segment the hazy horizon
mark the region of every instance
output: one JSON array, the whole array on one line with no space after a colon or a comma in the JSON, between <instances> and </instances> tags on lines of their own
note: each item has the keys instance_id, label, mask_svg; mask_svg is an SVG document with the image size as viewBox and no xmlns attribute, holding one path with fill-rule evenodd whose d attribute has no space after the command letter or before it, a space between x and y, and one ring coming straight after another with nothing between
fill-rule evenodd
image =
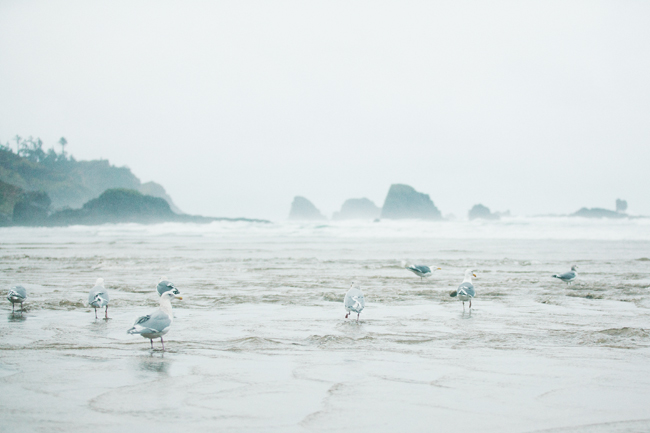
<instances>
[{"instance_id":1,"label":"hazy horizon","mask_svg":"<svg viewBox=\"0 0 650 433\"><path fill-rule=\"evenodd\" d=\"M636 1L523 3L517 2L243 2L236 3L119 1L1 2L0 10L0 142L12 142L14 135L41 137L48 149L63 135L69 141L66 150L78 159L104 158L119 166L127 166L143 181L160 182L183 212L215 216L287 219L293 196L305 196L329 218L346 199L367 197L381 207L391 184L401 182L429 195L442 214L464 218L471 207L480 202L494 211L511 211L514 215L569 214L583 207L614 208L615 198L626 199L632 214L650 214L648 195L650 150L650 85L647 78L650 67L650 4Z\"/></svg>"}]
</instances>

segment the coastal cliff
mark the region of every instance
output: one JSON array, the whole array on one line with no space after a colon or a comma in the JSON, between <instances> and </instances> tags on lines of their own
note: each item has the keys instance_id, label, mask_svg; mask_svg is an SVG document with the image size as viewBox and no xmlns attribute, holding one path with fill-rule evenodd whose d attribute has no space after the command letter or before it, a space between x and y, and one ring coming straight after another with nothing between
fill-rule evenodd
<instances>
[{"instance_id":1,"label":"coastal cliff","mask_svg":"<svg viewBox=\"0 0 650 433\"><path fill-rule=\"evenodd\" d=\"M410 186L402 184L393 184L390 188L381 212L381 218L392 219L416 219L441 220L442 216L440 212L427 194L418 192Z\"/></svg>"}]
</instances>

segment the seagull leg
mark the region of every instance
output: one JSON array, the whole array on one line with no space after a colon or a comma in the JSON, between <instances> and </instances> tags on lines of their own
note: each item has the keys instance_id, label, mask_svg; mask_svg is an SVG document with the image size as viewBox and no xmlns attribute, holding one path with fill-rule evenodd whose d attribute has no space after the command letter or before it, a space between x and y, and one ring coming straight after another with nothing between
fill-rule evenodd
<instances>
[{"instance_id":1,"label":"seagull leg","mask_svg":"<svg viewBox=\"0 0 650 433\"><path fill-rule=\"evenodd\" d=\"M465 310L465 305L463 300L462 302L463 306L463 310Z\"/></svg>"},{"instance_id":2,"label":"seagull leg","mask_svg":"<svg viewBox=\"0 0 650 433\"><path fill-rule=\"evenodd\" d=\"M15 303L12 302L12 314L16 313L15 312Z\"/></svg>"},{"instance_id":3,"label":"seagull leg","mask_svg":"<svg viewBox=\"0 0 650 433\"><path fill-rule=\"evenodd\" d=\"M359 320L360 312L359 314L358 312L357 322L358 324Z\"/></svg>"},{"instance_id":4,"label":"seagull leg","mask_svg":"<svg viewBox=\"0 0 650 433\"><path fill-rule=\"evenodd\" d=\"M105 311L105 318L108 319L107 311L108 307L108 306L107 304Z\"/></svg>"},{"instance_id":5,"label":"seagull leg","mask_svg":"<svg viewBox=\"0 0 650 433\"><path fill-rule=\"evenodd\" d=\"M349 311L345 316L346 320L349 316Z\"/></svg>"},{"instance_id":6,"label":"seagull leg","mask_svg":"<svg viewBox=\"0 0 650 433\"><path fill-rule=\"evenodd\" d=\"M471 304L472 302L470 298L469 305L470 310L471 308Z\"/></svg>"},{"instance_id":7,"label":"seagull leg","mask_svg":"<svg viewBox=\"0 0 650 433\"><path fill-rule=\"evenodd\" d=\"M163 351L165 351L163 338L161 335L161 342Z\"/></svg>"},{"instance_id":8,"label":"seagull leg","mask_svg":"<svg viewBox=\"0 0 650 433\"><path fill-rule=\"evenodd\" d=\"M21 301L21 316L23 313L23 304Z\"/></svg>"},{"instance_id":9,"label":"seagull leg","mask_svg":"<svg viewBox=\"0 0 650 433\"><path fill-rule=\"evenodd\" d=\"M98 318L97 315L97 309L98 308L94 307L95 313L95 318L97 319Z\"/></svg>"},{"instance_id":10,"label":"seagull leg","mask_svg":"<svg viewBox=\"0 0 650 433\"><path fill-rule=\"evenodd\" d=\"M153 340L151 339L150 338L151 348L153 351Z\"/></svg>"}]
</instances>

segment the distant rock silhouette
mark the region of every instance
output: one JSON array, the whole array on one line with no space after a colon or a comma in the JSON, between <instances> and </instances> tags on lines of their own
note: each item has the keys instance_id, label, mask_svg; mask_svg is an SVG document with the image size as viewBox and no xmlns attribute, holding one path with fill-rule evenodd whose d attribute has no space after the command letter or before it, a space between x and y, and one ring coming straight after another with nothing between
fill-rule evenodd
<instances>
[{"instance_id":1,"label":"distant rock silhouette","mask_svg":"<svg viewBox=\"0 0 650 433\"><path fill-rule=\"evenodd\" d=\"M51 204L51 199L45 192L39 191L27 191L22 194L20 199L15 204L13 211L13 216L12 220L15 225L21 225L36 226L43 225L47 220Z\"/></svg>"},{"instance_id":2,"label":"distant rock silhouette","mask_svg":"<svg viewBox=\"0 0 650 433\"><path fill-rule=\"evenodd\" d=\"M405 219L409 218L420 219L438 220L442 219L442 215L431 200L429 195L418 192L410 186L402 184L393 184L390 188L385 201L381 214L381 218L392 219Z\"/></svg>"},{"instance_id":3,"label":"distant rock silhouette","mask_svg":"<svg viewBox=\"0 0 650 433\"><path fill-rule=\"evenodd\" d=\"M143 183L139 186L138 191L143 194L155 197L163 198L169 204L172 211L177 214L183 214L183 212L174 204L172 199L166 192L163 186L155 182L150 181L150 182Z\"/></svg>"},{"instance_id":4,"label":"distant rock silhouette","mask_svg":"<svg viewBox=\"0 0 650 433\"><path fill-rule=\"evenodd\" d=\"M348 199L343 204L340 212L335 212L332 219L335 220L360 219L369 219L373 220L379 217L381 212L381 209L375 205L372 201L366 198L361 198L357 199Z\"/></svg>"},{"instance_id":5,"label":"distant rock silhouette","mask_svg":"<svg viewBox=\"0 0 650 433\"><path fill-rule=\"evenodd\" d=\"M601 208L582 208L569 216L572 216L590 218L625 218L629 216L627 214Z\"/></svg>"},{"instance_id":6,"label":"distant rock silhouette","mask_svg":"<svg viewBox=\"0 0 650 433\"><path fill-rule=\"evenodd\" d=\"M291 207L290 213L288 219L291 220L326 220L326 217L322 215L320 211L307 199L300 196L296 196L293 201Z\"/></svg>"},{"instance_id":7,"label":"distant rock silhouette","mask_svg":"<svg viewBox=\"0 0 650 433\"><path fill-rule=\"evenodd\" d=\"M617 199L616 202L616 212L623 213L627 210L628 205L626 200Z\"/></svg>"},{"instance_id":8,"label":"distant rock silhouette","mask_svg":"<svg viewBox=\"0 0 650 433\"><path fill-rule=\"evenodd\" d=\"M468 216L470 220L479 219L492 220L496 220L500 219L500 215L497 213L492 213L489 208L481 204L477 204L472 207L472 209L468 212Z\"/></svg>"},{"instance_id":9,"label":"distant rock silhouette","mask_svg":"<svg viewBox=\"0 0 650 433\"><path fill-rule=\"evenodd\" d=\"M109 223L122 223L126 222L151 223L176 220L178 216L172 212L168 203L164 199L143 194L135 190L118 188L106 190L99 197L86 202L81 209L67 209L53 213L48 220L51 225L65 225L78 224L89 225Z\"/></svg>"}]
</instances>

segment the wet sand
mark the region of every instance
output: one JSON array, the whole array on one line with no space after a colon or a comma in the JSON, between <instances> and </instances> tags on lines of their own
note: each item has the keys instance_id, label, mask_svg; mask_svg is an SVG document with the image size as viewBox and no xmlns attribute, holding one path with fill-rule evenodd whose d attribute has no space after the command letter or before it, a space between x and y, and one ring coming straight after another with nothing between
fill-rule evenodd
<instances>
[{"instance_id":1,"label":"wet sand","mask_svg":"<svg viewBox=\"0 0 650 433\"><path fill-rule=\"evenodd\" d=\"M128 226L96 230L26 229L2 232L0 285L3 295L0 324L0 431L244 431L396 431L519 432L552 431L640 432L650 430L647 402L650 398L650 260L650 242L629 240L463 239L321 236L314 227L297 236L242 234L203 236L174 227L153 233ZM185 300L174 303L175 322L165 340L167 351L151 350L147 339L125 334L135 318L156 308L158 299L153 288L163 274L180 288ZM477 269L477 297L471 314L447 294L460 282L466 267ZM111 297L109 320L97 319L84 302L97 276L105 278ZM352 280L359 282L368 303L359 323L344 319L343 297ZM11 305L3 298L11 284L23 284L30 293L24 314L11 314ZM424 282L398 265L401 258L438 265L444 269ZM574 261L579 265L580 279L570 287L548 275L566 270Z\"/></svg>"}]
</instances>

